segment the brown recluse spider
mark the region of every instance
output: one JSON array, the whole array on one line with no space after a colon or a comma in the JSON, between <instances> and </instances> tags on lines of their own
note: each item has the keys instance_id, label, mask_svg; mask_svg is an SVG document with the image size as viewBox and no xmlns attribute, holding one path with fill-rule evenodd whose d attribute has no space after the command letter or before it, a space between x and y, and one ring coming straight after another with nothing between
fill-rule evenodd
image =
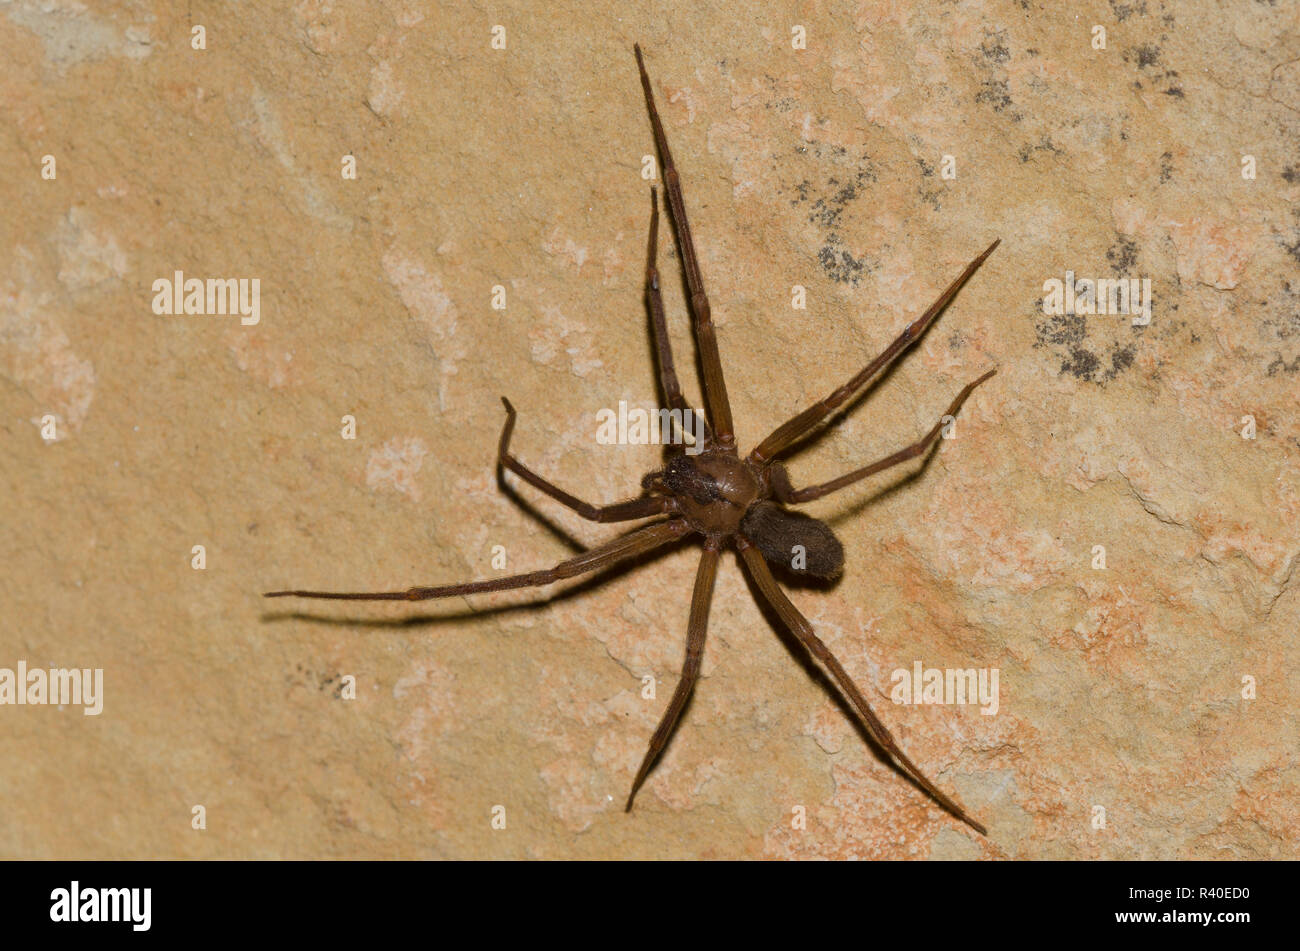
<instances>
[{"instance_id":1,"label":"brown recluse spider","mask_svg":"<svg viewBox=\"0 0 1300 951\"><path fill-rule=\"evenodd\" d=\"M592 522L619 522L661 516L655 521L547 569L493 579L388 592L344 593L296 590L270 592L265 596L364 601L418 601L544 585L599 570L652 551L692 533L701 536L703 552L697 571L689 615L685 660L680 678L633 781L625 809L630 811L636 794L673 731L699 676L709 610L722 546L733 544L760 595L810 654L826 668L873 741L940 805L983 835L987 830L946 794L939 790L903 752L852 679L777 583L768 562L785 567L797 545L806 553L806 574L819 579L836 579L843 567L842 547L826 524L784 506L816 500L871 475L920 456L934 447L942 431L943 418L918 441L876 462L817 485L795 489L778 458L866 386L917 341L999 243L998 239L976 257L921 316L848 382L774 430L743 459L738 455L715 331L684 204L679 175L669 149L638 44L634 48L656 146L661 159L666 196L684 271L695 340L701 362L707 423L699 453L686 453L682 444L669 445L666 466L644 477L640 497L599 507L580 500L533 472L508 451L517 413L505 398L506 419L499 445L498 465ZM645 293L651 321L662 395L671 410L687 410L675 370L656 269L658 220L657 192L652 188ZM959 391L944 415L954 417L973 390L997 371L991 369Z\"/></svg>"}]
</instances>

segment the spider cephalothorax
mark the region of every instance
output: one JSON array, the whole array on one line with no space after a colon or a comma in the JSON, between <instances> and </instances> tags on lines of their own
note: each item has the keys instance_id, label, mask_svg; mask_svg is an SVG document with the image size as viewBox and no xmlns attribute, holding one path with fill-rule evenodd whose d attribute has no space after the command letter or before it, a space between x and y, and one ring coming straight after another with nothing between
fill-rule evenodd
<instances>
[{"instance_id":1,"label":"spider cephalothorax","mask_svg":"<svg viewBox=\"0 0 1300 951\"><path fill-rule=\"evenodd\" d=\"M688 535L699 535L703 550L692 595L683 672L634 779L626 808L630 810L637 791L667 742L698 679L710 604L721 548L734 547L760 595L809 652L827 670L874 742L938 803L982 834L985 829L931 782L901 750L852 679L777 583L771 565L826 581L840 576L844 561L842 546L826 524L787 507L817 499L880 471L925 454L938 443L944 416L920 439L885 458L822 484L795 489L777 457L787 452L874 380L920 337L997 245L996 240L970 263L929 308L846 384L775 429L744 458L738 454L714 326L687 218L680 182L663 130L639 47L634 47L644 95L662 165L667 199L685 275L695 339L701 361L707 422L700 442L688 451L680 444L669 444L667 465L643 478L641 496L622 502L598 506L578 499L532 471L508 451L517 413L507 399L497 464L587 519L598 522L653 521L551 568L506 577L389 592L347 593L293 590L268 593L268 597L293 596L324 599L416 601L544 585L596 571L665 546ZM657 356L659 382L667 408L683 415L688 409L677 378L665 320L656 262L659 209L653 188L646 272L646 299ZM954 416L973 389L995 373L991 369L961 390L946 410L945 418Z\"/></svg>"},{"instance_id":2,"label":"spider cephalothorax","mask_svg":"<svg viewBox=\"0 0 1300 951\"><path fill-rule=\"evenodd\" d=\"M676 509L694 530L705 535L726 537L736 533L743 518L753 504L769 495L766 472L739 459L733 450L708 449L697 455L680 454L673 457L664 469L648 477L650 492L672 500Z\"/></svg>"},{"instance_id":3,"label":"spider cephalothorax","mask_svg":"<svg viewBox=\"0 0 1300 951\"><path fill-rule=\"evenodd\" d=\"M650 494L667 497L692 530L723 545L735 535L754 544L770 563L826 581L838 577L843 567L843 547L826 524L803 513L792 511L771 500L773 482L780 488L790 484L780 463L758 464L738 457L734 449L714 449L694 455L675 454L663 470L646 475L642 485Z\"/></svg>"}]
</instances>

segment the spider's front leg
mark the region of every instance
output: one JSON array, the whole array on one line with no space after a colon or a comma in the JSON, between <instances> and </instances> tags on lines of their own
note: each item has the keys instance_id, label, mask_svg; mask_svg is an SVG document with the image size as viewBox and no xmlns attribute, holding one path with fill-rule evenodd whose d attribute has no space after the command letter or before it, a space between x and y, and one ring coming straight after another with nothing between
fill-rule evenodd
<instances>
[{"instance_id":1,"label":"spider's front leg","mask_svg":"<svg viewBox=\"0 0 1300 951\"><path fill-rule=\"evenodd\" d=\"M657 149L660 155L667 198L689 294L697 348L703 372L703 389L710 424L719 447L728 450L734 449L735 443L731 411L709 302L704 286L695 245L687 216L680 180L655 103L650 80L645 67L639 43L633 45L646 104Z\"/></svg>"},{"instance_id":2,"label":"spider's front leg","mask_svg":"<svg viewBox=\"0 0 1300 951\"><path fill-rule=\"evenodd\" d=\"M585 502L566 492L532 471L509 453L509 445L517 414L509 400L502 396L507 413L507 419L500 438L498 465L513 472L525 481L571 509L587 520L603 523L627 521L662 514L670 514L676 512L676 503L672 498L647 496L599 507Z\"/></svg>"},{"instance_id":3,"label":"spider's front leg","mask_svg":"<svg viewBox=\"0 0 1300 951\"><path fill-rule=\"evenodd\" d=\"M821 484L794 490L783 467L773 465L771 482L774 496L781 502L791 504L812 501L845 487L859 480L921 455L930 449L937 441L942 431L944 417L954 417L973 390L996 373L994 368L963 388L940 420L924 437L903 449L860 469Z\"/></svg>"},{"instance_id":4,"label":"spider's front leg","mask_svg":"<svg viewBox=\"0 0 1300 951\"><path fill-rule=\"evenodd\" d=\"M987 249L977 256L922 315L907 326L891 344L849 381L825 398L784 423L766 437L748 456L750 463L762 464L772 459L809 433L823 420L841 406L870 381L891 364L907 349L920 338L962 287L1000 243L998 238Z\"/></svg>"},{"instance_id":5,"label":"spider's front leg","mask_svg":"<svg viewBox=\"0 0 1300 951\"><path fill-rule=\"evenodd\" d=\"M684 426L689 414L693 414L682 393L675 367L671 343L668 333L657 268L657 248L659 215L656 189L651 187L652 212L647 245L647 258L645 278L645 297L651 320L651 329L655 347L661 393L667 407L680 413ZM704 443L711 444L714 440L708 421L704 420L703 433ZM682 443L670 442L668 451L673 455L685 450Z\"/></svg>"}]
</instances>

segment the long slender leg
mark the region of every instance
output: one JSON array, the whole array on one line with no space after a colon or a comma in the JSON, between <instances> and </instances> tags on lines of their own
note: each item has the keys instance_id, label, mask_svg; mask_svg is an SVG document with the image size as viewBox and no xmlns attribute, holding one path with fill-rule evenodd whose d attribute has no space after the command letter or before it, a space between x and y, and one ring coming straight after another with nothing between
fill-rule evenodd
<instances>
[{"instance_id":1,"label":"long slender leg","mask_svg":"<svg viewBox=\"0 0 1300 951\"><path fill-rule=\"evenodd\" d=\"M736 540L740 554L765 599L810 653L828 669L841 690L850 702L872 739L886 752L895 758L915 781L936 801L951 813L983 835L987 835L985 827L971 817L953 800L937 788L901 750L892 736L873 711L857 686L835 657L813 631L811 623L800 613L777 583L760 552L741 536Z\"/></svg>"},{"instance_id":2,"label":"long slender leg","mask_svg":"<svg viewBox=\"0 0 1300 951\"><path fill-rule=\"evenodd\" d=\"M824 483L801 489L793 489L787 482L783 483L779 476L773 479L773 493L779 501L787 503L800 503L815 500L849 485L861 479L923 454L936 442L942 430L943 422L942 418L924 437L903 449L871 464ZM955 416L964 402L973 390L996 373L994 368L963 388L946 411L945 416Z\"/></svg>"},{"instance_id":3,"label":"long slender leg","mask_svg":"<svg viewBox=\"0 0 1300 951\"><path fill-rule=\"evenodd\" d=\"M625 521L676 511L675 501L669 497L643 497L604 506L595 506L581 500L557 487L525 466L509 453L508 449L517 413L507 398L501 397L508 415L499 441L499 464L513 472L525 481L571 509L590 521L605 523Z\"/></svg>"},{"instance_id":4,"label":"long slender leg","mask_svg":"<svg viewBox=\"0 0 1300 951\"><path fill-rule=\"evenodd\" d=\"M634 781L624 811L631 811L636 794L671 735L697 681L700 670L707 627L707 623L719 558L719 543L712 539L706 539L703 553L697 572L691 605L685 659L680 678L668 705L654 733Z\"/></svg>"},{"instance_id":5,"label":"long slender leg","mask_svg":"<svg viewBox=\"0 0 1300 951\"><path fill-rule=\"evenodd\" d=\"M975 258L922 315L906 327L898 338L848 382L820 401L781 425L764 439L750 454L749 460L754 463L761 463L774 457L810 431L815 426L846 401L880 371L887 367L905 350L918 339L943 310L963 285L1000 243L998 238L988 248Z\"/></svg>"},{"instance_id":6,"label":"long slender leg","mask_svg":"<svg viewBox=\"0 0 1300 951\"><path fill-rule=\"evenodd\" d=\"M651 192L652 212L647 247L646 282L646 297L651 316L661 387L666 404L670 407L683 410L687 408L676 373L670 339L668 335L657 270L657 251L659 212L656 189L652 185Z\"/></svg>"},{"instance_id":7,"label":"long slender leg","mask_svg":"<svg viewBox=\"0 0 1300 951\"><path fill-rule=\"evenodd\" d=\"M652 213L648 240L646 278L646 298L651 318L662 395L668 408L681 412L685 428L685 414L694 411L690 409L682 393L676 372L670 339L665 318L657 268L657 247L659 214L656 189L651 187ZM679 453L683 447L678 443L675 447ZM709 439L709 432L706 422L705 433Z\"/></svg>"},{"instance_id":8,"label":"long slender leg","mask_svg":"<svg viewBox=\"0 0 1300 951\"><path fill-rule=\"evenodd\" d=\"M731 412L709 302L705 292L696 252L688 221L678 172L674 164L655 103L651 85L638 43L634 48L644 94L662 164L667 196L685 272L694 322L695 335L703 369L705 398L710 422L719 446L724 449L734 449L735 443Z\"/></svg>"},{"instance_id":9,"label":"long slender leg","mask_svg":"<svg viewBox=\"0 0 1300 951\"><path fill-rule=\"evenodd\" d=\"M280 597L289 596L324 599L378 601L382 600L421 601L468 594L548 585L554 582L609 567L619 562L651 551L685 535L690 528L684 520L674 519L647 525L547 569L494 579L430 587L414 587L404 591L368 593L340 593L294 590L268 592L265 597Z\"/></svg>"}]
</instances>

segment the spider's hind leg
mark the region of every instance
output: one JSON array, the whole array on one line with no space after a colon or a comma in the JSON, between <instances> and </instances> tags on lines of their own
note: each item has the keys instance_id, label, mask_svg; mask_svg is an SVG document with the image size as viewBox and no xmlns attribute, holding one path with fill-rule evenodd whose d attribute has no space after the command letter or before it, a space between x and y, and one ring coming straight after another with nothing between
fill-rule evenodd
<instances>
[{"instance_id":1,"label":"spider's hind leg","mask_svg":"<svg viewBox=\"0 0 1300 951\"><path fill-rule=\"evenodd\" d=\"M625 811L631 811L635 796L658 757L666 745L697 682L701 665L709 612L719 559L719 544L714 540L708 539L698 568L690 611L685 660L680 678L667 707L652 737L627 799Z\"/></svg>"},{"instance_id":2,"label":"spider's hind leg","mask_svg":"<svg viewBox=\"0 0 1300 951\"><path fill-rule=\"evenodd\" d=\"M759 550L741 536L737 545L740 555L763 598L810 654L826 668L871 738L918 786L947 811L981 834L987 836L986 827L972 817L953 799L939 789L902 750L892 735L872 709L859 688L837 659L815 633L811 624L789 599L776 581Z\"/></svg>"},{"instance_id":3,"label":"spider's hind leg","mask_svg":"<svg viewBox=\"0 0 1300 951\"><path fill-rule=\"evenodd\" d=\"M410 588L402 591L353 593L294 590L267 592L264 596L269 598L288 597L358 601L424 601L471 594L543 586L607 568L626 560L647 554L681 538L689 532L689 525L681 518L650 523L560 563L551 568L514 575L469 582Z\"/></svg>"}]
</instances>

